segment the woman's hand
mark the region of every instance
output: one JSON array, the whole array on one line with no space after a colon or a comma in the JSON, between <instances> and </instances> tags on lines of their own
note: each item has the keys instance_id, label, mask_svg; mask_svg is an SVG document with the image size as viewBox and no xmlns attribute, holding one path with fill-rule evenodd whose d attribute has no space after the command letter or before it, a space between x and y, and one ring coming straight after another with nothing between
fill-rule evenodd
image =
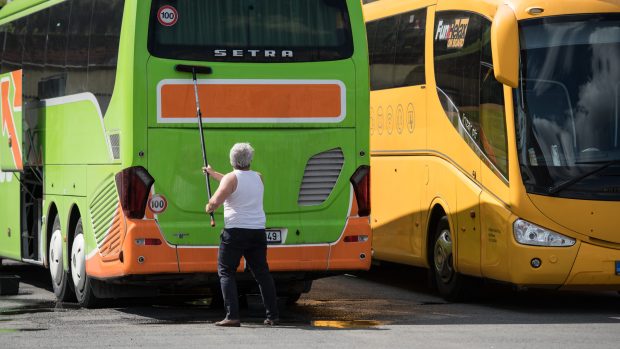
<instances>
[{"instance_id":1,"label":"woman's hand","mask_svg":"<svg viewBox=\"0 0 620 349\"><path fill-rule=\"evenodd\" d=\"M206 213L209 213L214 212L217 207L213 204L209 202L209 203L206 204L205 209Z\"/></svg>"},{"instance_id":2,"label":"woman's hand","mask_svg":"<svg viewBox=\"0 0 620 349\"><path fill-rule=\"evenodd\" d=\"M207 167L202 167L202 171L204 175L208 175L209 176L217 181L221 181L223 174L220 173L216 171L209 165L205 166Z\"/></svg>"}]
</instances>

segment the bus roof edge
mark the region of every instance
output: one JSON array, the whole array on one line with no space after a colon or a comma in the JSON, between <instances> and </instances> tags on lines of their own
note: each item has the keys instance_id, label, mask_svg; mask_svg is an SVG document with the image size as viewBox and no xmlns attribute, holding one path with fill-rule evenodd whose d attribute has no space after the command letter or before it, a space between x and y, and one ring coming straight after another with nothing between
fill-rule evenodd
<instances>
[{"instance_id":1,"label":"bus roof edge","mask_svg":"<svg viewBox=\"0 0 620 349\"><path fill-rule=\"evenodd\" d=\"M7 3L0 11L0 19L3 19L18 13L24 11L41 4L48 2L52 5L52 3L56 3L61 2L66 0L57 1L59 0L17 0Z\"/></svg>"}]
</instances>

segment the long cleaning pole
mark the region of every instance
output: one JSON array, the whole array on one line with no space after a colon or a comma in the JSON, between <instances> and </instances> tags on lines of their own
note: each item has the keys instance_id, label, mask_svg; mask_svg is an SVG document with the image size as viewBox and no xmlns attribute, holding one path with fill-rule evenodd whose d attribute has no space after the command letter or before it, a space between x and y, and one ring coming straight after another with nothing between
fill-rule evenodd
<instances>
[{"instance_id":1,"label":"long cleaning pole","mask_svg":"<svg viewBox=\"0 0 620 349\"><path fill-rule=\"evenodd\" d=\"M199 99L198 93L197 82L196 71L195 67L192 67L192 73L194 88L198 122L201 144L201 148L203 160L203 164L205 168L208 166L204 136L202 122L202 116ZM206 181L207 195L209 201L211 198L211 191L209 178L209 174L207 172L206 177ZM211 227L215 227L214 212L210 212L210 223Z\"/></svg>"}]
</instances>

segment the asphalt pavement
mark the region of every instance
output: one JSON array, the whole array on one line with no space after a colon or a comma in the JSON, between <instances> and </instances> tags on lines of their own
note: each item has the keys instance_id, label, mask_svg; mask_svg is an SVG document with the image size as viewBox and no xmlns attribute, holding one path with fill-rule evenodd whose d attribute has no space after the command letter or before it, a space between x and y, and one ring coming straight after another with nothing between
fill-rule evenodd
<instances>
[{"instance_id":1,"label":"asphalt pavement","mask_svg":"<svg viewBox=\"0 0 620 349\"><path fill-rule=\"evenodd\" d=\"M302 296L296 305L286 307L282 301L281 325L267 328L262 323L264 311L257 297L251 297L246 308L242 309L242 328L219 328L212 324L223 317L223 309L210 306L210 298L169 298L116 300L99 309L82 309L71 303L56 303L47 271L41 267L5 262L0 273L6 275L19 275L21 279L19 295L0 297L0 348L265 348L563 348L620 348L620 296L615 292L562 292L539 290L517 291L508 286L491 284L474 291L467 303L449 303L440 298L426 284L426 270L390 264L372 267L371 271L332 277L315 281L311 292Z\"/></svg>"}]
</instances>

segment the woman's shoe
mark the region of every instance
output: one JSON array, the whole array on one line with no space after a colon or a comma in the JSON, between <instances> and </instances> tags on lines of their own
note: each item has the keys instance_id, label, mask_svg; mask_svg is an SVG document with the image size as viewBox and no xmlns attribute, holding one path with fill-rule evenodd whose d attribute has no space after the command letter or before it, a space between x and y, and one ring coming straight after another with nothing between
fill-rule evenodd
<instances>
[{"instance_id":1,"label":"woman's shoe","mask_svg":"<svg viewBox=\"0 0 620 349\"><path fill-rule=\"evenodd\" d=\"M267 326L275 326L279 324L279 319L265 319L263 323Z\"/></svg>"},{"instance_id":2,"label":"woman's shoe","mask_svg":"<svg viewBox=\"0 0 620 349\"><path fill-rule=\"evenodd\" d=\"M235 320L225 319L215 323L216 326L229 327L240 327L240 320Z\"/></svg>"}]
</instances>

